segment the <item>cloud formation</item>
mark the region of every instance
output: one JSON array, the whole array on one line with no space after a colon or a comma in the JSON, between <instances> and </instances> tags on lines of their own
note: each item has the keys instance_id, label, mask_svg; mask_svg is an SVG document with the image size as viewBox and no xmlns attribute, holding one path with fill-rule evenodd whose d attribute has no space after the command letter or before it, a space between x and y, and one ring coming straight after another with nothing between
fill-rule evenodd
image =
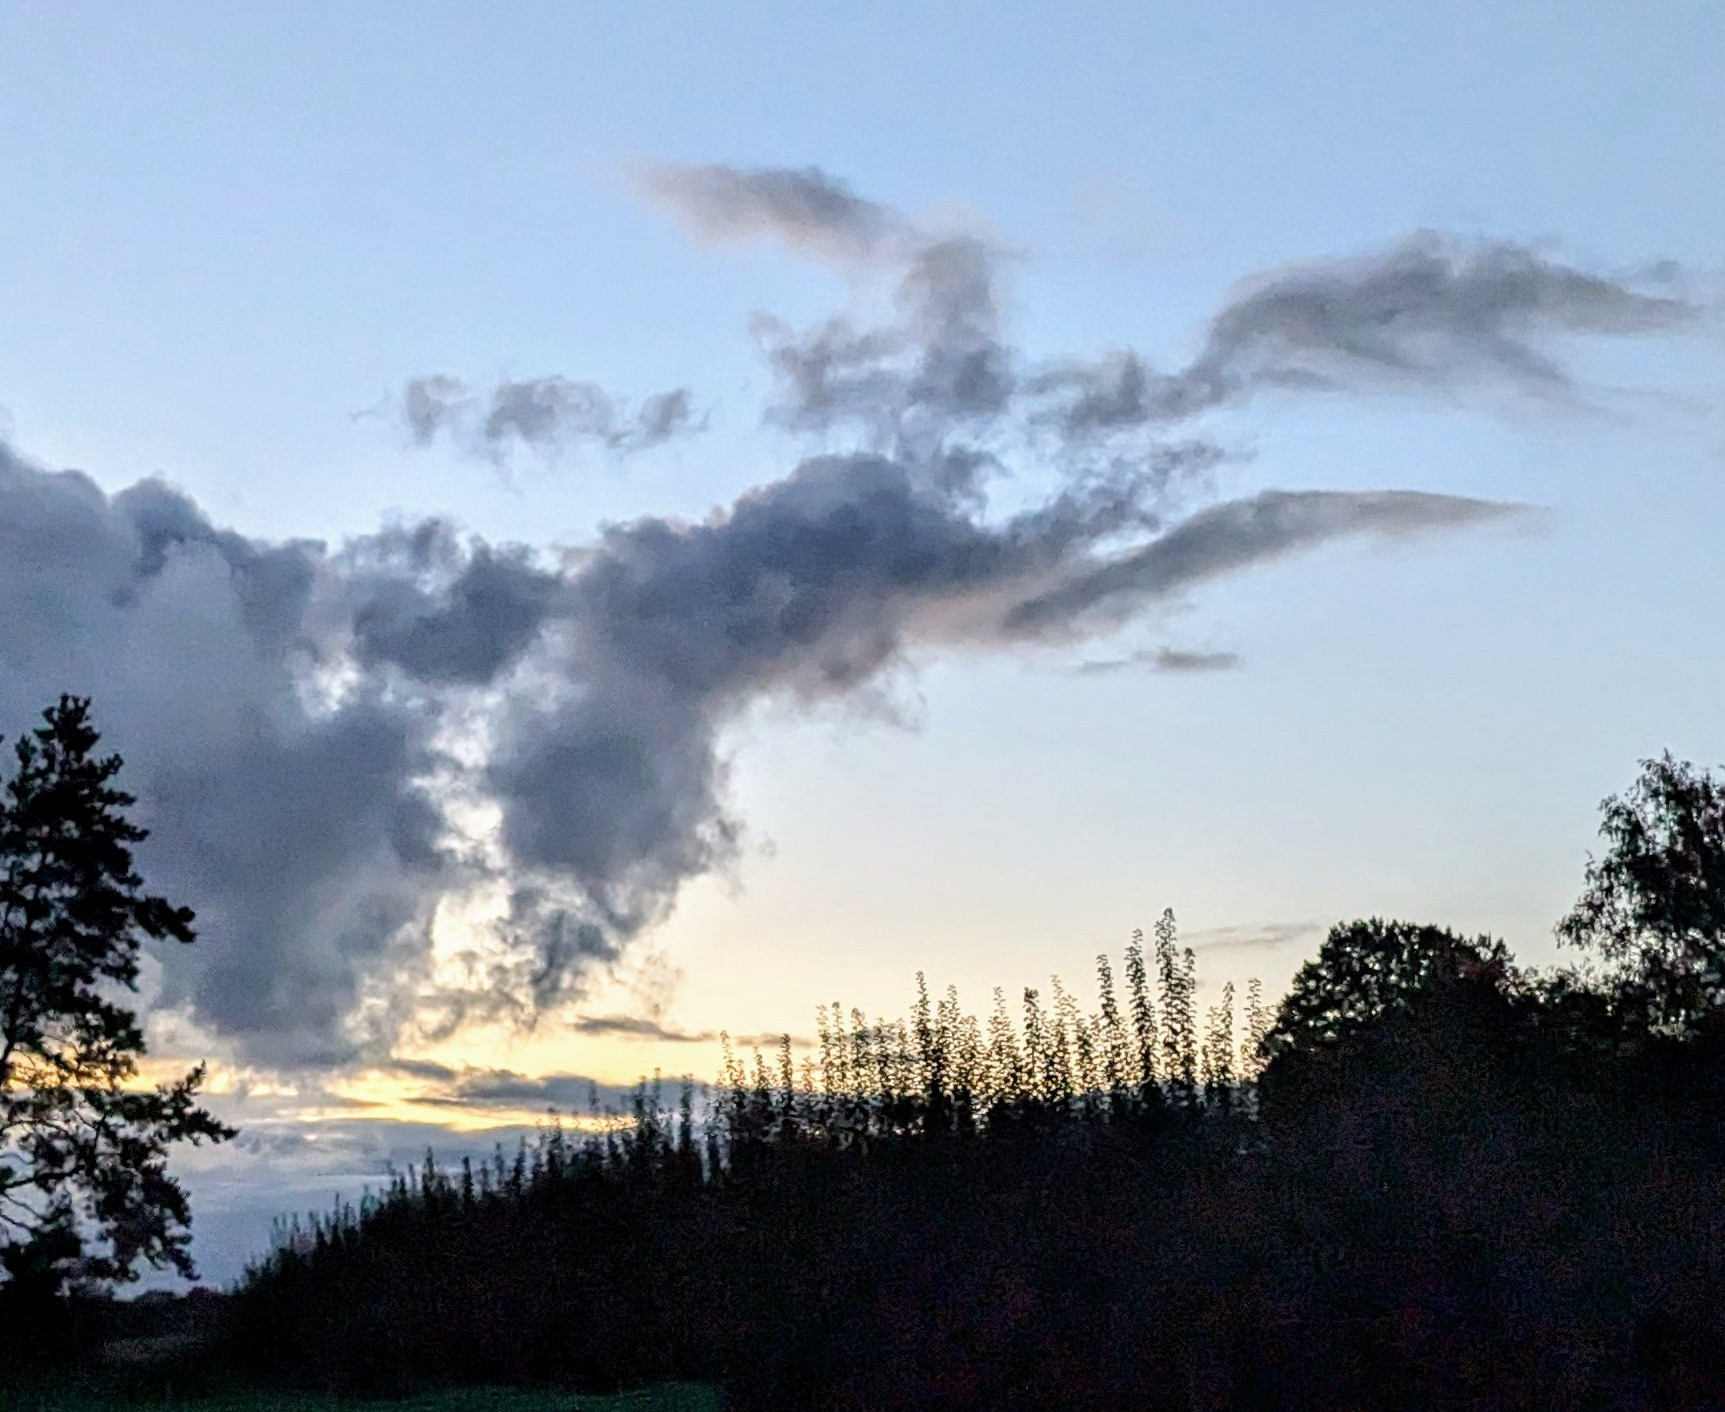
<instances>
[{"instance_id":1,"label":"cloud formation","mask_svg":"<svg viewBox=\"0 0 1725 1412\"><path fill-rule=\"evenodd\" d=\"M777 239L794 251L835 263L867 263L886 258L911 235L904 218L887 206L857 196L848 185L818 168L739 168L716 164L654 163L636 173L642 190L671 209L703 240L724 240L763 236Z\"/></svg>"},{"instance_id":2,"label":"cloud formation","mask_svg":"<svg viewBox=\"0 0 1725 1412\"><path fill-rule=\"evenodd\" d=\"M682 883L734 857L741 825L726 808L721 740L728 722L763 697L834 700L865 687L916 649L1068 637L1212 577L1330 538L1463 524L1508 512L1479 502L1411 494L1269 496L1212 508L1137 549L1108 550L1112 538L1153 524L1154 481L1062 488L1041 506L991 520L973 474L861 454L815 458L700 524L651 517L611 529L571 567L552 567L526 547L463 542L437 522L388 531L342 548L263 544L213 527L185 498L154 482L108 497L82 476L0 462L0 650L13 667L0 686L0 711L20 727L60 689L91 693L147 807L151 876L199 911L207 944L168 956L163 996L260 1064L340 1063L387 1052L408 1025L531 1013L571 998L671 908ZM506 897L500 916L462 954L462 984L438 977L433 940L439 912L489 890Z\"/></svg>"},{"instance_id":3,"label":"cloud formation","mask_svg":"<svg viewBox=\"0 0 1725 1412\"><path fill-rule=\"evenodd\" d=\"M646 1016L613 1015L580 1016L566 1022L567 1028L577 1034L615 1036L677 1044L692 1043L711 1043L718 1039L717 1031L686 1031Z\"/></svg>"},{"instance_id":4,"label":"cloud formation","mask_svg":"<svg viewBox=\"0 0 1725 1412\"><path fill-rule=\"evenodd\" d=\"M584 442L620 455L645 450L699 430L704 423L695 414L691 391L679 388L652 395L630 410L597 384L558 376L498 383L486 393L475 390L460 379L442 373L413 378L405 385L400 402L401 420L416 444L427 447L443 435L477 454L497 459L518 444L547 454Z\"/></svg>"},{"instance_id":5,"label":"cloud formation","mask_svg":"<svg viewBox=\"0 0 1725 1412\"><path fill-rule=\"evenodd\" d=\"M1637 335L1676 330L1697 322L1701 309L1690 301L1563 265L1526 246L1500 241L1464 241L1420 231L1376 255L1298 265L1252 280L1211 320L1200 355L1182 370L1160 373L1134 352L1121 352L1044 371L1031 381L1035 391L1052 397L1052 414L1071 435L1098 435L1138 426L1173 423L1269 390L1385 386L1425 390L1483 383L1541 396L1565 395L1573 382L1550 341L1571 334Z\"/></svg>"},{"instance_id":6,"label":"cloud formation","mask_svg":"<svg viewBox=\"0 0 1725 1412\"><path fill-rule=\"evenodd\" d=\"M646 169L641 183L701 240L722 241L767 236L794 252L841 269L885 272L893 276L896 317L884 326L863 329L840 317L799 332L763 315L754 331L780 386L769 417L793 429L818 432L851 423L869 433L875 445L924 455L960 422L974 435L1005 415L1014 390L1013 354L1001 339L998 294L999 248L975 232L930 232L891 208L856 196L846 185L818 168L786 169L663 164Z\"/></svg>"},{"instance_id":7,"label":"cloud formation","mask_svg":"<svg viewBox=\"0 0 1725 1412\"><path fill-rule=\"evenodd\" d=\"M1092 660L1080 663L1078 669L1082 675L1101 675L1136 669L1162 673L1193 674L1235 670L1242 665L1240 655L1227 651L1200 651L1163 646L1158 648L1138 651L1123 658Z\"/></svg>"},{"instance_id":8,"label":"cloud formation","mask_svg":"<svg viewBox=\"0 0 1725 1412\"><path fill-rule=\"evenodd\" d=\"M1281 558L1297 550L1346 536L1394 540L1429 531L1460 528L1525 515L1525 506L1414 491L1339 492L1319 491L1265 491L1255 496L1207 507L1148 543L1077 572L1041 594L1013 606L1005 625L1014 632L1032 635L1046 631L1068 635L1078 625L1098 619L1120 621L1152 602L1171 598L1190 586Z\"/></svg>"},{"instance_id":9,"label":"cloud formation","mask_svg":"<svg viewBox=\"0 0 1725 1412\"><path fill-rule=\"evenodd\" d=\"M762 317L755 332L781 384L773 419L809 431L858 424L888 442L930 417L965 420L969 431L1041 432L1044 451L1068 458L1250 400L1263 392L1388 388L1425 392L1485 386L1550 398L1569 394L1574 386L1556 343L1569 335L1642 335L1683 329L1702 318L1701 306L1669 291L1670 271L1624 280L1586 271L1516 242L1462 239L1419 230L1376 254L1291 265L1247 281L1210 321L1199 354L1185 366L1161 371L1135 350L1032 363L1003 341L998 324L1002 246L973 232L933 232L821 171L664 165L650 169L644 184L703 240L773 237L793 252L848 270L888 270L895 278L896 320L870 328L833 318L801 332Z\"/></svg>"},{"instance_id":10,"label":"cloud formation","mask_svg":"<svg viewBox=\"0 0 1725 1412\"><path fill-rule=\"evenodd\" d=\"M1253 926L1240 926L1213 928L1189 934L1188 939L1193 951L1206 954L1228 951L1274 949L1321 934L1327 929L1324 925L1316 922L1280 922Z\"/></svg>"},{"instance_id":11,"label":"cloud formation","mask_svg":"<svg viewBox=\"0 0 1725 1412\"><path fill-rule=\"evenodd\" d=\"M683 884L736 858L744 828L727 803L726 729L762 700L842 701L924 654L1092 641L1216 579L1345 538L1392 543L1510 520L1517 506L1422 491L1265 491L1188 511L1222 452L1206 439L1169 440L1167 423L1272 386L1448 385L1461 374L1545 387L1563 383L1550 335L1658 332L1683 322L1688 308L1498 245L1462 255L1417 240L1384 256L1275 274L1222 309L1189 369L1157 376L1133 356L1035 365L1005 337L998 245L977 233L931 231L818 172L662 166L642 179L703 238L773 237L795 252L890 279L893 311L880 327L757 328L778 383L773 418L820 434L829 447L694 523L654 515L609 527L578 552L478 541L437 520L400 524L340 545L264 542L214 525L190 499L155 480L109 495L79 473L46 471L0 449L0 722L17 731L62 690L89 693L154 831L144 859L154 885L198 909L204 942L164 957L160 995L243 1061L268 1068L382 1063L411 1037L449 1035L471 1020L526 1019L577 1000L673 908ZM690 424L683 391L627 411L593 385L548 378L476 393L450 377L410 382L402 410L415 436L469 435L483 448L589 439L621 451L649 444ZM1232 655L1162 649L1138 660L1159 672L1233 667ZM589 1031L694 1038L626 1017L596 1017ZM1020 472L1009 509L996 492L1006 470Z\"/></svg>"},{"instance_id":12,"label":"cloud formation","mask_svg":"<svg viewBox=\"0 0 1725 1412\"><path fill-rule=\"evenodd\" d=\"M417 782L428 772L434 723L362 680L327 709L312 709L305 698L318 670L317 645L305 634L327 567L320 545L267 545L213 527L190 500L158 482L145 481L111 497L78 472L41 472L0 448L0 694L0 717L9 735L28 726L61 690L92 695L101 729L128 758L127 778L155 835L145 855L154 884L197 905L210 945L194 948L168 976L164 1001L191 1004L202 1022L267 1062L314 1062L346 1055L385 1014L368 1013L362 978L420 953L438 892L451 876L437 808Z\"/></svg>"}]
</instances>

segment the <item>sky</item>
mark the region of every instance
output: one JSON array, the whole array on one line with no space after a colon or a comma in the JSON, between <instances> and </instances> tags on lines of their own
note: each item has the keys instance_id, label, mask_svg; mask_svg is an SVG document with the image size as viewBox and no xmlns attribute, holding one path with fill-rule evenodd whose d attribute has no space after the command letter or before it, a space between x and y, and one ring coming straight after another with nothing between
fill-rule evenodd
<instances>
[{"instance_id":1,"label":"sky","mask_svg":"<svg viewBox=\"0 0 1725 1412\"><path fill-rule=\"evenodd\" d=\"M713 1077L718 1036L809 1035L821 1003L902 1014L919 970L976 1009L1058 973L1083 995L1095 959L1172 907L1210 985L1257 975L1274 996L1334 921L1377 913L1494 934L1532 964L1558 961L1550 928L1578 892L1601 801L1658 751L1718 765L1725 686L1725 452L1723 11L1715 4L893 5L91 5L14 1L0 10L0 724L11 737L63 690L88 693L153 834L139 855L151 883L199 911L200 941L148 965L152 1073L210 1060L212 1101L242 1138L184 1159L206 1278L232 1280L283 1209L322 1206L425 1150L479 1151L652 1071Z\"/></svg>"}]
</instances>

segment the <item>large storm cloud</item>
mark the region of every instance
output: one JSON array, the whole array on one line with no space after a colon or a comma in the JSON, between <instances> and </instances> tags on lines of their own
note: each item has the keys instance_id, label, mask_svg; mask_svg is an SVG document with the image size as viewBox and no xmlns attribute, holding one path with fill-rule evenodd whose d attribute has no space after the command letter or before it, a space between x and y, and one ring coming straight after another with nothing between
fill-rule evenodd
<instances>
[{"instance_id":1,"label":"large storm cloud","mask_svg":"<svg viewBox=\"0 0 1725 1412\"><path fill-rule=\"evenodd\" d=\"M1655 332L1690 316L1686 306L1501 245L1461 253L1420 239L1377 257L1270 276L1218 313L1198 361L1161 375L1133 356L1032 364L1004 336L995 243L979 233L932 232L818 172L657 167L644 180L704 238L770 236L803 255L885 276L894 286L893 314L879 327L762 328L779 391L769 415L790 426L856 430L854 445L811 457L695 523L650 516L609 528L577 551L479 542L434 519L342 544L264 543L216 526L188 499L154 480L109 496L88 479L0 452L0 718L18 730L62 690L90 694L153 832L145 858L153 883L198 909L204 943L168 957L160 996L256 1065L327 1065L385 1056L412 1030L446 1032L472 1018L532 1014L569 999L673 907L682 884L735 856L741 825L726 805L726 726L764 697L815 703L863 690L912 655L956 647L990 651L1085 640L1221 576L1347 536L1391 540L1505 519L1516 507L1413 490L1264 492L1183 512L1217 457L1209 441L1168 441L1166 425L1205 406L1239 403L1261 386L1446 385L1460 375L1562 387L1553 334ZM590 432L650 440L673 416L643 409L633 422L589 399ZM418 384L427 431L463 388L435 380ZM991 500L997 474L1015 458L1020 477L1010 512ZM1233 664L1228 654L1171 654L1167 670ZM508 433L532 440L531 417Z\"/></svg>"}]
</instances>

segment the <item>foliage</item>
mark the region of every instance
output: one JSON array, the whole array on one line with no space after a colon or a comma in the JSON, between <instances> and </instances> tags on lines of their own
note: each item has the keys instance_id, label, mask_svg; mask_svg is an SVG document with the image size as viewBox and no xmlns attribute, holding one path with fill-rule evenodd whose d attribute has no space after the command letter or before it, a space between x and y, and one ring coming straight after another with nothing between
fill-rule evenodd
<instances>
[{"instance_id":1,"label":"foliage","mask_svg":"<svg viewBox=\"0 0 1725 1412\"><path fill-rule=\"evenodd\" d=\"M1496 988L1510 984L1514 976L1508 951L1501 943L1485 936L1468 942L1446 929L1373 918L1332 927L1317 956L1303 965L1261 1043L1265 1058L1283 1061L1344 1042L1406 1011L1442 984L1471 983Z\"/></svg>"},{"instance_id":2,"label":"foliage","mask_svg":"<svg viewBox=\"0 0 1725 1412\"><path fill-rule=\"evenodd\" d=\"M1128 946L1121 976L1100 956L1093 1011L1057 979L978 1019L920 977L904 1020L823 1006L812 1052L726 1053L721 1083L704 1095L643 1084L627 1108L547 1123L536 1142L450 1167L431 1155L355 1205L290 1221L224 1308L225 1360L242 1374L308 1390L412 1395L509 1383L607 1391L674 1379L723 1387L728 1410L1144 1412L1292 1408L1713 1408L1725 1378L1725 1041L1705 1024L1650 1026L1647 1017L1705 970L1711 789L1675 765L1608 818L1617 863L1594 864L1577 915L1622 926L1596 935L1618 968L1607 976L1521 971L1500 942L1388 919L1338 925L1274 1011L1255 982L1200 1006L1194 952L1181 946L1172 912Z\"/></svg>"},{"instance_id":3,"label":"foliage","mask_svg":"<svg viewBox=\"0 0 1725 1412\"><path fill-rule=\"evenodd\" d=\"M429 1160L359 1206L293 1223L237 1294L236 1356L273 1377L382 1392L467 1380L550 1382L598 1389L678 1376L723 1384L729 1408L891 1409L1172 1409L1700 1406L1725 1379L1725 1273L1709 1253L1725 1244L1725 1152L1713 1058L1609 1042L1619 1012L1568 980L1521 977L1500 945L1393 921L1340 926L1275 1023L1252 986L1240 1035L1226 991L1198 1033L1195 971L1168 915L1157 929L1154 977L1140 937L1127 952L1125 998L1102 957L1092 1014L1060 982L1024 994L1017 1025L1002 994L984 1023L919 982L905 1022L824 1007L810 1059L728 1056L697 1123L690 1088L673 1110L654 1083L625 1111L547 1127L538 1143L454 1171ZM1298 1055L1302 1082L1257 1088L1258 1055L1268 1049L1273 1073Z\"/></svg>"},{"instance_id":4,"label":"foliage","mask_svg":"<svg viewBox=\"0 0 1725 1412\"><path fill-rule=\"evenodd\" d=\"M820 1389L863 1375L869 1341L889 1337L916 1309L944 1323L984 1280L964 1318L983 1321L967 1334L998 1350L1031 1330L1077 1229L1131 1231L1146 1161L1173 1176L1179 1154L1207 1121L1225 1126L1237 1104L1231 1009L1214 1014L1205 1042L1207 1086L1160 1070L1161 1054L1186 1065L1199 1038L1147 1021L1148 999L1134 983L1131 1008L1122 1010L1106 957L1098 961L1100 1008L1088 1013L1060 982L1024 993L1017 1026L1000 994L987 1024L964 1012L951 988L937 1000L921 976L908 1020L871 1019L835 1004L820 1011L817 1049L799 1069L787 1038L773 1061L726 1052L724 1076L695 1122L692 1085L672 1107L655 1080L624 1113L590 1112L579 1128L553 1122L535 1145L451 1170L430 1159L355 1207L290 1223L239 1293L239 1347L254 1370L392 1393L445 1380L547 1379L599 1390L669 1376L723 1380L737 1405L819 1405ZM932 1345L913 1354L893 1377L976 1379L965 1357L940 1372ZM1178 1024L1192 965L1178 954L1163 1009ZM1107 1217L1115 1176L1126 1180L1127 1207ZM1159 928L1165 953L1176 941L1172 915ZM992 1251L979 1271L962 1250Z\"/></svg>"},{"instance_id":5,"label":"foliage","mask_svg":"<svg viewBox=\"0 0 1725 1412\"><path fill-rule=\"evenodd\" d=\"M12 1301L56 1292L65 1281L127 1281L141 1261L191 1274L187 1196L166 1170L167 1149L176 1142L220 1141L233 1134L194 1103L203 1070L152 1091L137 1086L137 1061L146 1047L135 1017L115 996L136 988L142 940L192 941L192 914L143 889L130 848L146 836L124 813L136 801L113 784L122 761L94 754L98 741L86 700L64 696L35 731L15 743L15 769L0 800L0 1263L8 1279L0 1287Z\"/></svg>"},{"instance_id":6,"label":"foliage","mask_svg":"<svg viewBox=\"0 0 1725 1412\"><path fill-rule=\"evenodd\" d=\"M1637 994L1649 1025L1682 1033L1716 1022L1725 1003L1725 782L1667 754L1642 762L1642 773L1626 795L1603 800L1601 834L1610 845L1603 857L1589 860L1584 894L1557 928L1561 942L1598 953L1616 968L1619 987Z\"/></svg>"}]
</instances>

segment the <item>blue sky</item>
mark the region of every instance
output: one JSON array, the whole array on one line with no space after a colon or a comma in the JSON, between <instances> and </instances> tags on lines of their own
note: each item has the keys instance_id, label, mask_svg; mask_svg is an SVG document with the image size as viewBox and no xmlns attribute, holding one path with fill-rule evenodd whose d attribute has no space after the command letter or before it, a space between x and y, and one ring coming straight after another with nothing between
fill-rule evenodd
<instances>
[{"instance_id":1,"label":"blue sky","mask_svg":"<svg viewBox=\"0 0 1725 1412\"><path fill-rule=\"evenodd\" d=\"M806 1029L817 1002L900 1009L917 968L983 1007L989 986L1084 978L1094 955L1174 906L1209 975L1285 980L1333 920L1379 912L1498 933L1527 960L1551 961L1550 927L1577 891L1599 800L1662 748L1707 765L1725 759L1725 577L1716 566L1725 495L1719 295L1725 188L1725 13L1716 4L1328 5L553 6L19 5L0 12L0 437L33 468L79 467L108 493L157 475L251 540L345 540L429 515L548 556L643 515L701 518L848 437L762 424L776 388L750 320L764 311L799 329L836 313L878 317L891 295L878 271L798 258L782 239L706 240L640 180L654 162L820 171L921 229L986 236L1006 335L1028 364L1134 347L1159 368L1188 365L1238 285L1302 261L1375 258L1418 229L1515 246L1612 281L1690 300L1694 318L1646 338L1542 337L1570 378L1558 392L1489 376L1254 397L1199 424L1227 455L1181 511L1276 490L1410 491L1535 507L1511 520L1387 542L1346 538L1157 600L1113 633L1011 649L925 634L865 694L760 692L722 722L728 811L744 830L733 865L683 877L673 906L568 996L573 1014L642 1014L689 1033ZM626 404L686 386L705 429L627 456L587 443L480 456L450 436L417 446L399 414L408 381L439 373L477 387L556 375L595 383ZM227 1063L229 1111L259 1132L294 1133L332 1094L376 1105L342 1121L426 1120L369 1054L312 1071L204 1031L164 1000L159 1048ZM711 1044L633 1041L546 1022L530 1035L481 1026L411 1050L449 1067L627 1080L650 1067L711 1069ZM225 1275L268 1192L227 1176L206 1262ZM148 756L146 674L114 679L119 738ZM1162 648L1239 657L1230 671L1094 670ZM1035 503L1053 472L1020 454L999 503Z\"/></svg>"}]
</instances>

